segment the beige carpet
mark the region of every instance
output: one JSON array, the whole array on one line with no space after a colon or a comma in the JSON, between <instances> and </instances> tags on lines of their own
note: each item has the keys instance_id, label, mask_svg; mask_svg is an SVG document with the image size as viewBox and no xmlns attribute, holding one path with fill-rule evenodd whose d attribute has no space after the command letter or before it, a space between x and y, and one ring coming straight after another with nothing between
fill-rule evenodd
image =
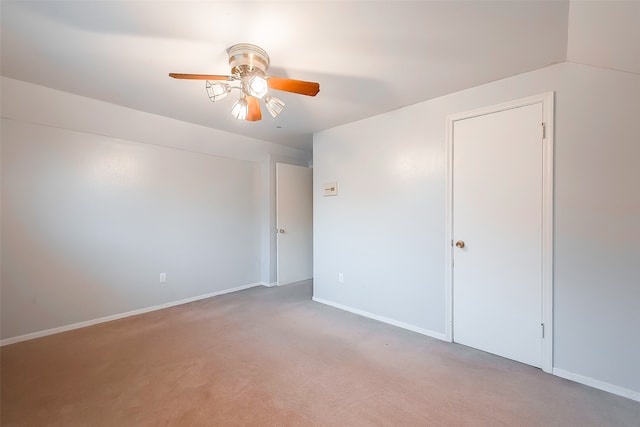
<instances>
[{"instance_id":1,"label":"beige carpet","mask_svg":"<svg viewBox=\"0 0 640 427\"><path fill-rule=\"evenodd\" d=\"M640 403L545 374L540 370L455 344L449 344L310 301L311 286L297 285L280 288L257 288L1 348L1 417L3 426L429 426L463 425L476 426L640 426Z\"/></svg>"}]
</instances>

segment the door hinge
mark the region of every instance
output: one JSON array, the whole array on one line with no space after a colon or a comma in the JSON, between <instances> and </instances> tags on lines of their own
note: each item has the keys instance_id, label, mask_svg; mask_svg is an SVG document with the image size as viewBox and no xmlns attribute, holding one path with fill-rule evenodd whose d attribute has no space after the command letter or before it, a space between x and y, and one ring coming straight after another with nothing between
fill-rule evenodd
<instances>
[{"instance_id":1,"label":"door hinge","mask_svg":"<svg viewBox=\"0 0 640 427\"><path fill-rule=\"evenodd\" d=\"M546 337L545 336L545 332L544 323L541 323L542 338Z\"/></svg>"},{"instance_id":2,"label":"door hinge","mask_svg":"<svg viewBox=\"0 0 640 427\"><path fill-rule=\"evenodd\" d=\"M544 122L542 124L541 122L542 130L542 139L546 139L546 126Z\"/></svg>"}]
</instances>

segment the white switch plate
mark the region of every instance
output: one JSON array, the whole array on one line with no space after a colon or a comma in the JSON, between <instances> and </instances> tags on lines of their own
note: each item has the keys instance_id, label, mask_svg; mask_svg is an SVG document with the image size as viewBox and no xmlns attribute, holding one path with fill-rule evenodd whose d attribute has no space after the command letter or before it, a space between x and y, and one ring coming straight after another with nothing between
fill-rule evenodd
<instances>
[{"instance_id":1,"label":"white switch plate","mask_svg":"<svg viewBox=\"0 0 640 427\"><path fill-rule=\"evenodd\" d=\"M339 273L338 278L338 282L340 283L344 283L344 278L343 273Z\"/></svg>"},{"instance_id":2,"label":"white switch plate","mask_svg":"<svg viewBox=\"0 0 640 427\"><path fill-rule=\"evenodd\" d=\"M166 276L166 272L162 273L160 273L159 279L160 283L165 283L167 279Z\"/></svg>"},{"instance_id":3,"label":"white switch plate","mask_svg":"<svg viewBox=\"0 0 640 427\"><path fill-rule=\"evenodd\" d=\"M324 183L323 186L323 196L337 196L338 193L337 182L331 182L329 183Z\"/></svg>"}]
</instances>

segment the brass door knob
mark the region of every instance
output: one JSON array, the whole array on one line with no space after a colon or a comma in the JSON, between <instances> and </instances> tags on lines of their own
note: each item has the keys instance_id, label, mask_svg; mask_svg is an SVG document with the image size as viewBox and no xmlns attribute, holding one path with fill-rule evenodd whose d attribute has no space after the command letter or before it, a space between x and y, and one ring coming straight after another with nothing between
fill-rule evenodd
<instances>
[{"instance_id":1,"label":"brass door knob","mask_svg":"<svg viewBox=\"0 0 640 427\"><path fill-rule=\"evenodd\" d=\"M464 248L465 246L465 242L460 240L455 243L455 246L459 248Z\"/></svg>"}]
</instances>

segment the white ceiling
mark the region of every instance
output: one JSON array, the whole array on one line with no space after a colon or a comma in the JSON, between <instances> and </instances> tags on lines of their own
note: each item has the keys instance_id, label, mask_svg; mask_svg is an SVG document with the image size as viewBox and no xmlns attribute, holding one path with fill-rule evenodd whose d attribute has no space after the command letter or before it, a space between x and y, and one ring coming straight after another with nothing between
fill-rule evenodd
<instances>
[{"instance_id":1,"label":"white ceiling","mask_svg":"<svg viewBox=\"0 0 640 427\"><path fill-rule=\"evenodd\" d=\"M314 132L566 60L569 44L569 60L591 63L605 60L605 66L640 73L640 19L640 2L580 4L566 1L455 1L257 2L119 1L115 2L1 1L1 75L197 124L311 151ZM263 121L253 123L235 120L230 114L233 98L214 103L208 101L203 82L169 79L168 72L219 74L229 74L227 47L240 42L254 43L266 49L271 58L270 75L320 82L321 91L315 98L280 92L276 95L288 104L282 114L273 120L263 107ZM592 52L590 44L604 37L608 47ZM570 37L570 26L579 36ZM608 21L600 20L602 8Z\"/></svg>"}]
</instances>

